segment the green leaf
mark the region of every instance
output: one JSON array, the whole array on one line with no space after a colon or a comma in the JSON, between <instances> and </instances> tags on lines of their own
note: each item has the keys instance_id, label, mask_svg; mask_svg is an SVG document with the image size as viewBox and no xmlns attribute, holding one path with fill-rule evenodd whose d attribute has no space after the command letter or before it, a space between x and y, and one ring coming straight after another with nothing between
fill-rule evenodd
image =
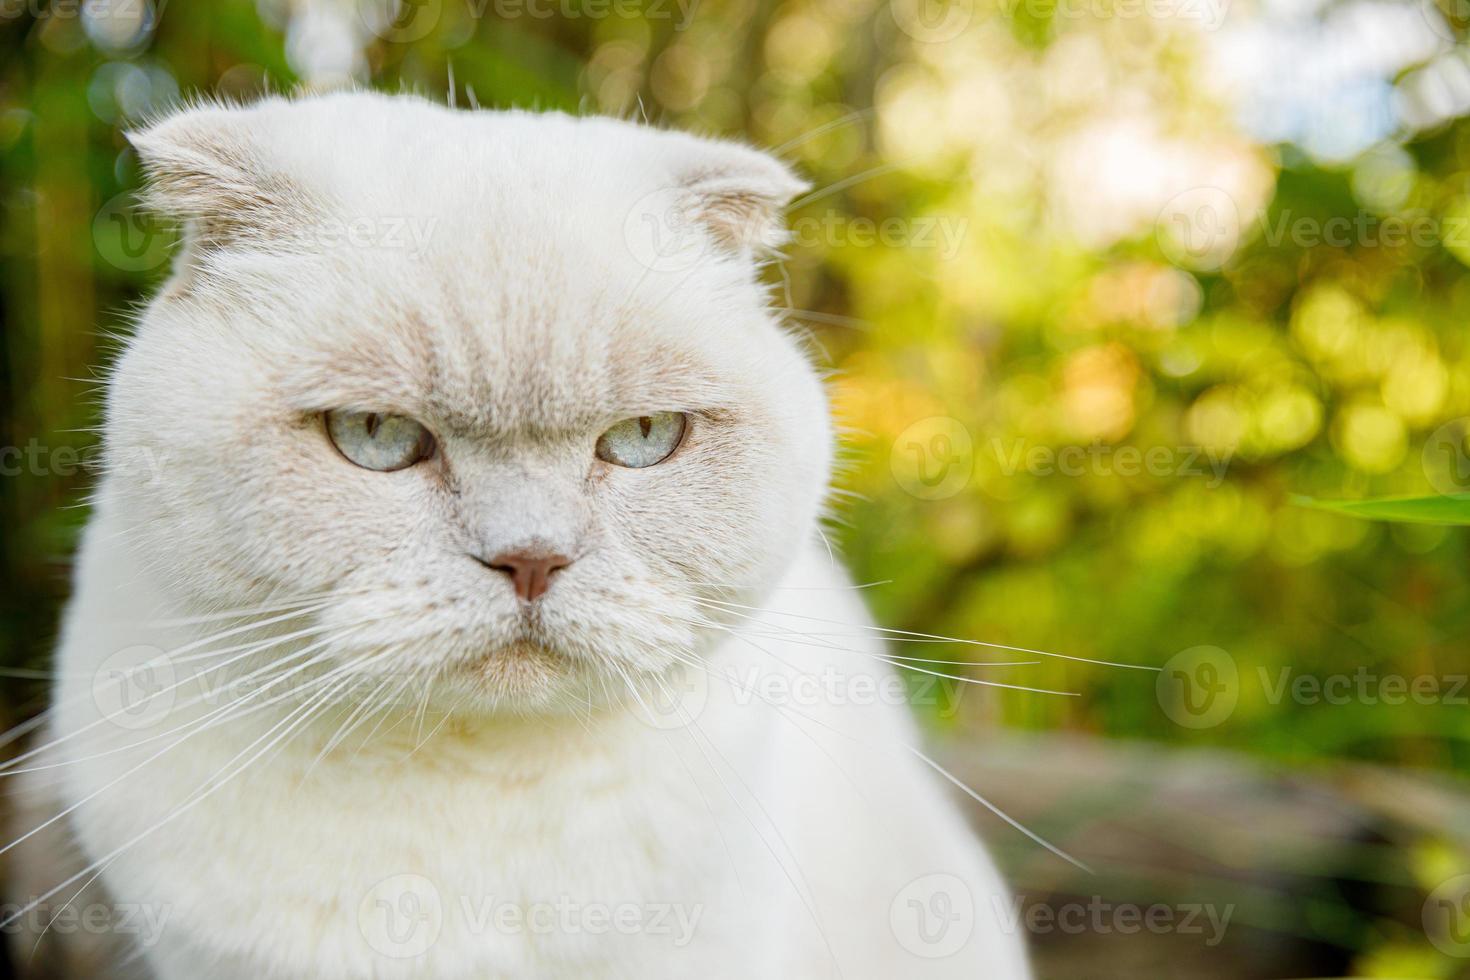
<instances>
[{"instance_id":1,"label":"green leaf","mask_svg":"<svg viewBox=\"0 0 1470 980\"><path fill-rule=\"evenodd\" d=\"M1308 497L1299 496L1292 498L1296 504L1372 520L1450 525L1470 525L1470 493L1462 494L1413 497L1376 498L1352 501L1323 501Z\"/></svg>"}]
</instances>

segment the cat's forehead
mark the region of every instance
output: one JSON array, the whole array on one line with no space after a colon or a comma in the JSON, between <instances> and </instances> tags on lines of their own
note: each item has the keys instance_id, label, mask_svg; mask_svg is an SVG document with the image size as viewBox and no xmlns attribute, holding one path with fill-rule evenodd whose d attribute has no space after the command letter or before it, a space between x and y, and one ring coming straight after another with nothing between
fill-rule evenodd
<instances>
[{"instance_id":1,"label":"cat's forehead","mask_svg":"<svg viewBox=\"0 0 1470 980\"><path fill-rule=\"evenodd\" d=\"M747 302L712 312L715 301L698 278L683 282L651 277L570 246L559 250L552 239L521 255L534 258L534 275L521 263L497 271L495 263L481 259L452 263L358 264L337 270L333 291L300 309L310 324L304 351L286 351L278 362L289 401L302 405L406 411L429 416L442 425L476 431L585 429L636 413L722 408L739 401L752 376L752 353L775 338L753 289Z\"/></svg>"},{"instance_id":2,"label":"cat's forehead","mask_svg":"<svg viewBox=\"0 0 1470 980\"><path fill-rule=\"evenodd\" d=\"M168 296L187 296L197 314L244 324L250 349L263 351L289 402L303 407L413 410L477 427L573 427L646 411L720 406L740 400L742 387L760 383L759 361L779 359L782 341L770 322L752 259L779 237L780 207L804 186L782 163L747 147L603 119L525 113L455 112L417 100L356 93L296 100L270 99L248 109L202 105L169 117L131 137L150 175L150 200L164 212L189 218L183 256L197 256L198 268L181 267Z\"/></svg>"}]
</instances>

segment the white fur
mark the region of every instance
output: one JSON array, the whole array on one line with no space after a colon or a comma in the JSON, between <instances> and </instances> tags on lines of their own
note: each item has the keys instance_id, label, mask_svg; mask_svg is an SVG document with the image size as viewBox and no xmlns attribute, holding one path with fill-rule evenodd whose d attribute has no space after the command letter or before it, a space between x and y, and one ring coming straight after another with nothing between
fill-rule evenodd
<instances>
[{"instance_id":1,"label":"white fur","mask_svg":"<svg viewBox=\"0 0 1470 980\"><path fill-rule=\"evenodd\" d=\"M111 380L106 433L109 470L85 539L61 651L48 761L65 762L54 790L88 861L110 860L101 881L113 902L167 910L167 928L141 955L159 978L766 978L1026 977L1020 939L1000 929L1006 892L941 785L907 748L920 740L904 706L870 692L892 680L856 595L816 538L832 443L822 386L797 345L768 313L756 266L799 182L776 161L745 148L606 120L445 110L414 99L357 94L183 112L136 136L161 206L186 222L190 233L172 280L145 313ZM324 659L297 682L340 668L355 684L275 744L269 733L317 689L181 738L181 727L230 700L188 704L214 677L286 669L293 654L325 636ZM316 417L331 408L404 412L429 425L440 441L435 459L391 474L357 469L332 451ZM118 651L140 645L170 652L172 679L187 681L145 725L100 721ZM948 956L900 940L915 878L955 875L974 907L973 934ZM641 471L609 467L592 456L596 436L619 419L666 409L691 413L690 437L669 461ZM473 556L534 544L575 556L532 610ZM330 593L301 617L192 647L241 620L181 621ZM189 657L310 627L324 631L263 649L216 675L190 676L221 661ZM366 696L403 681L408 694L331 744ZM650 703L671 686L690 692L670 714ZM641 228L669 233L650 262ZM773 677L823 695L787 700ZM404 248L388 218L424 232ZM232 776L252 742L271 751Z\"/></svg>"}]
</instances>

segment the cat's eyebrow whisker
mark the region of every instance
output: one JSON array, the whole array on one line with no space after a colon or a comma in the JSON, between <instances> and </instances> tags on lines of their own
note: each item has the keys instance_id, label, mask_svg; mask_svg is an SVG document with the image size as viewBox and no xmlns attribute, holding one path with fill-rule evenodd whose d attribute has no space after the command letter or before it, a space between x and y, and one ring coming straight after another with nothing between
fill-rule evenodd
<instances>
[{"instance_id":1,"label":"cat's eyebrow whisker","mask_svg":"<svg viewBox=\"0 0 1470 980\"><path fill-rule=\"evenodd\" d=\"M786 611L771 610L714 599L702 599L691 597L694 601L726 607L727 611L744 610L764 613L768 615L793 618L849 628L856 627L887 638L902 642L907 638L914 638L930 641L954 643L1009 651L1101 666L1157 672L1163 668L1150 665L1121 663L1081 657L1010 645L910 631L830 620Z\"/></svg>"},{"instance_id":2,"label":"cat's eyebrow whisker","mask_svg":"<svg viewBox=\"0 0 1470 980\"><path fill-rule=\"evenodd\" d=\"M801 309L789 307L773 307L773 310L797 320L847 328L859 331L872 331L876 327L871 321L818 311Z\"/></svg>"},{"instance_id":3,"label":"cat's eyebrow whisker","mask_svg":"<svg viewBox=\"0 0 1470 980\"><path fill-rule=\"evenodd\" d=\"M776 147L772 148L770 152L777 155L836 129L842 128L865 118L876 114L877 110L873 108L866 108L853 111L837 119L828 121L801 134Z\"/></svg>"},{"instance_id":4,"label":"cat's eyebrow whisker","mask_svg":"<svg viewBox=\"0 0 1470 980\"><path fill-rule=\"evenodd\" d=\"M788 210L796 210L808 204L817 202L867 180L901 170L905 164L901 160L877 166L850 176L821 188L815 189L807 194L792 201L788 206Z\"/></svg>"}]
</instances>

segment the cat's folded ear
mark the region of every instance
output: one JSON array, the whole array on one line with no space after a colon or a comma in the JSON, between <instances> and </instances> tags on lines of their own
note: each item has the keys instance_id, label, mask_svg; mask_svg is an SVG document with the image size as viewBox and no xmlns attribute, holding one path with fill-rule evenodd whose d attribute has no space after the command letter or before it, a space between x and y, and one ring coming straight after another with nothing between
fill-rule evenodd
<instances>
[{"instance_id":1,"label":"cat's folded ear","mask_svg":"<svg viewBox=\"0 0 1470 980\"><path fill-rule=\"evenodd\" d=\"M783 211L792 200L811 187L782 162L768 154L737 143L691 138L674 171L685 209L684 217L704 227L718 245L745 254L757 254L775 249L788 239Z\"/></svg>"},{"instance_id":2,"label":"cat's folded ear","mask_svg":"<svg viewBox=\"0 0 1470 980\"><path fill-rule=\"evenodd\" d=\"M310 212L312 203L302 191L266 159L260 135L254 132L256 117L252 110L216 105L202 105L182 109L126 135L141 160L147 182L143 195L144 202L159 214L183 223L187 248L203 250L250 240L267 240L277 237L283 229Z\"/></svg>"}]
</instances>

